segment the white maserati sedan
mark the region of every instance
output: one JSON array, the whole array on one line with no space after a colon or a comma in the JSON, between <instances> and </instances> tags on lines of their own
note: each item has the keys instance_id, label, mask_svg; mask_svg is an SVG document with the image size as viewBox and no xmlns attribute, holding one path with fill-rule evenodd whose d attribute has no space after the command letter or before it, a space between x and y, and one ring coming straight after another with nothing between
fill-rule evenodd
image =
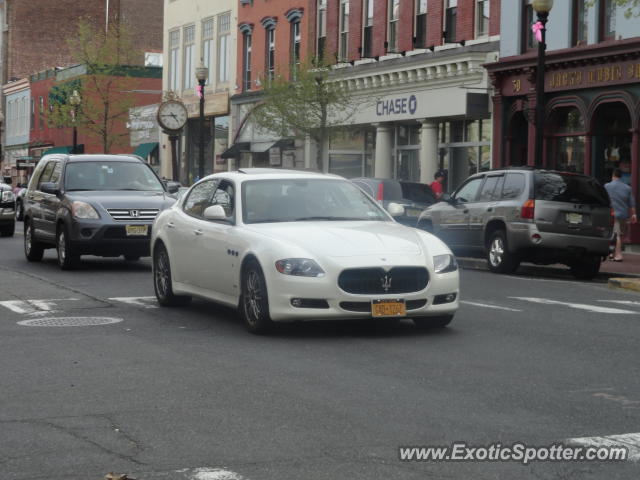
<instances>
[{"instance_id":1,"label":"white maserati sedan","mask_svg":"<svg viewBox=\"0 0 640 480\"><path fill-rule=\"evenodd\" d=\"M243 169L209 176L198 182L170 208L157 217L152 229L152 249L154 289L161 306L180 306L196 296L238 308L249 332L266 333L274 322L323 319L410 318L419 326L443 327L450 323L458 307L459 287L458 267L454 256L444 243L429 233L399 224L373 199L348 180L338 176L277 169ZM402 206L392 204L388 210L397 215L402 213Z\"/></svg>"}]
</instances>

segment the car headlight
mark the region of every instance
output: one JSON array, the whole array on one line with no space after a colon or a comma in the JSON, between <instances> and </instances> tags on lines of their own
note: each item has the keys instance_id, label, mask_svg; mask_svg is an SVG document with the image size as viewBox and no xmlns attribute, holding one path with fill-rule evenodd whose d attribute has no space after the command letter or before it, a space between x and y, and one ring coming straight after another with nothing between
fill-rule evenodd
<instances>
[{"instance_id":1,"label":"car headlight","mask_svg":"<svg viewBox=\"0 0 640 480\"><path fill-rule=\"evenodd\" d=\"M2 202L9 202L14 200L14 195L12 191L7 190L2 192L2 197L1 195Z\"/></svg>"},{"instance_id":2,"label":"car headlight","mask_svg":"<svg viewBox=\"0 0 640 480\"><path fill-rule=\"evenodd\" d=\"M444 254L442 255L437 255L433 257L434 267L435 273L441 274L450 272L458 270L458 265L454 255L448 254Z\"/></svg>"},{"instance_id":3,"label":"car headlight","mask_svg":"<svg viewBox=\"0 0 640 480\"><path fill-rule=\"evenodd\" d=\"M72 202L72 214L75 218L86 219L98 219L99 215L93 206L85 202L77 201Z\"/></svg>"},{"instance_id":4,"label":"car headlight","mask_svg":"<svg viewBox=\"0 0 640 480\"><path fill-rule=\"evenodd\" d=\"M277 271L283 274L288 275L311 277L317 277L321 276L325 273L319 265L313 259L297 258L290 258L276 261L275 264Z\"/></svg>"}]
</instances>

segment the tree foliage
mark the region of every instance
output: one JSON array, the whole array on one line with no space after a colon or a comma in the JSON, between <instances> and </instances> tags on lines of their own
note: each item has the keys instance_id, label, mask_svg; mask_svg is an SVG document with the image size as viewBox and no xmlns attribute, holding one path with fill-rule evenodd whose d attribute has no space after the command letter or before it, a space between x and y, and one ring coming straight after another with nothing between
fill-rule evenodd
<instances>
[{"instance_id":1,"label":"tree foliage","mask_svg":"<svg viewBox=\"0 0 640 480\"><path fill-rule=\"evenodd\" d=\"M626 18L628 18L640 16L640 0L613 0L616 6L625 8L624 14ZM591 7L595 5L597 0L590 0L586 2L588 6Z\"/></svg>"},{"instance_id":2,"label":"tree foliage","mask_svg":"<svg viewBox=\"0 0 640 480\"><path fill-rule=\"evenodd\" d=\"M74 59L80 64L86 66L86 73L71 80L62 81L55 86L51 104L53 109L49 116L50 125L57 127L69 127L75 124L80 132L90 138L96 139L101 143L104 153L109 153L112 148L128 144L129 133L124 126L129 117L129 109L136 105L132 91L136 83L135 79L129 76L127 66L132 64L135 57L142 54L134 49L130 33L125 24L111 23L107 30L95 26L85 18L78 22L77 34L68 42ZM83 100L76 109L69 101L73 90L77 90Z\"/></svg>"},{"instance_id":3,"label":"tree foliage","mask_svg":"<svg viewBox=\"0 0 640 480\"><path fill-rule=\"evenodd\" d=\"M317 144L317 169L323 172L326 160L326 142L336 127L346 125L358 109L358 104L352 93L342 83L331 79L331 68L324 62L308 62L292 68L291 75L295 80L290 81L287 74L280 74L271 79L263 80L263 101L252 112L252 119L258 127L281 137L291 137L304 138L308 136Z\"/></svg>"}]
</instances>

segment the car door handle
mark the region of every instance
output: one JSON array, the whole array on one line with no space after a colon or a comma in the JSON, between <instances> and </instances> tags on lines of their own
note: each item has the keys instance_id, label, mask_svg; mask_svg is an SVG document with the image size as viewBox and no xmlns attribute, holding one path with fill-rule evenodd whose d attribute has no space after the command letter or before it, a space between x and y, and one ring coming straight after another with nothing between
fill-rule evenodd
<instances>
[{"instance_id":1,"label":"car door handle","mask_svg":"<svg viewBox=\"0 0 640 480\"><path fill-rule=\"evenodd\" d=\"M167 223L167 228L173 228L171 229L175 228L175 224L171 222Z\"/></svg>"},{"instance_id":2,"label":"car door handle","mask_svg":"<svg viewBox=\"0 0 640 480\"><path fill-rule=\"evenodd\" d=\"M197 229L193 231L195 235L198 235L199 236L203 234L203 231L198 229Z\"/></svg>"},{"instance_id":3,"label":"car door handle","mask_svg":"<svg viewBox=\"0 0 640 480\"><path fill-rule=\"evenodd\" d=\"M488 207L486 211L488 212L492 212L493 211L493 207Z\"/></svg>"},{"instance_id":4,"label":"car door handle","mask_svg":"<svg viewBox=\"0 0 640 480\"><path fill-rule=\"evenodd\" d=\"M469 210L468 209L464 209L463 212L465 214L469 212Z\"/></svg>"}]
</instances>

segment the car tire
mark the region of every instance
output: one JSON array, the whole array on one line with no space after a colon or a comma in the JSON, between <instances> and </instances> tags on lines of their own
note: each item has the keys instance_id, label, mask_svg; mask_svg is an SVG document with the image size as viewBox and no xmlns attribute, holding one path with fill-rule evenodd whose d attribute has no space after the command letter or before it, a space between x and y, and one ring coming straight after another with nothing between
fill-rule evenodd
<instances>
[{"instance_id":1,"label":"car tire","mask_svg":"<svg viewBox=\"0 0 640 480\"><path fill-rule=\"evenodd\" d=\"M14 235L15 231L15 222L13 222L9 225L5 226L0 229L0 236L5 237L11 237Z\"/></svg>"},{"instance_id":2,"label":"car tire","mask_svg":"<svg viewBox=\"0 0 640 480\"><path fill-rule=\"evenodd\" d=\"M601 257L597 256L585 256L578 261L569 265L571 273L575 278L583 280L591 280L597 276L600 270L601 262Z\"/></svg>"},{"instance_id":3,"label":"car tire","mask_svg":"<svg viewBox=\"0 0 640 480\"><path fill-rule=\"evenodd\" d=\"M74 250L68 233L68 229L65 225L61 224L58 227L56 234L56 246L58 266L63 270L71 270L77 267L80 260L80 256Z\"/></svg>"},{"instance_id":4,"label":"car tire","mask_svg":"<svg viewBox=\"0 0 640 480\"><path fill-rule=\"evenodd\" d=\"M24 216L24 212L23 205L22 201L16 201L15 210L15 217L16 221L22 221Z\"/></svg>"},{"instance_id":5,"label":"car tire","mask_svg":"<svg viewBox=\"0 0 640 480\"><path fill-rule=\"evenodd\" d=\"M444 315L446 316L428 317L417 317L412 319L415 325L420 328L426 329L430 329L443 328L449 325L453 319L455 315Z\"/></svg>"},{"instance_id":6,"label":"car tire","mask_svg":"<svg viewBox=\"0 0 640 480\"><path fill-rule=\"evenodd\" d=\"M172 307L183 306L187 304L191 301L191 296L177 295L173 293L171 270L169 256L165 246L160 243L155 249L153 259L153 269L154 289L157 300L160 305L166 307Z\"/></svg>"},{"instance_id":7,"label":"car tire","mask_svg":"<svg viewBox=\"0 0 640 480\"><path fill-rule=\"evenodd\" d=\"M35 240L34 230L31 220L25 222L24 227L24 247L25 255L26 259L30 262L38 262L42 260L44 249L43 245Z\"/></svg>"},{"instance_id":8,"label":"car tire","mask_svg":"<svg viewBox=\"0 0 640 480\"><path fill-rule=\"evenodd\" d=\"M269 312L268 297L265 279L261 268L257 261L251 259L242 270L242 282L240 304L240 312L243 320L248 331L255 334L264 334L269 332L273 327L273 323L270 317Z\"/></svg>"},{"instance_id":9,"label":"car tire","mask_svg":"<svg viewBox=\"0 0 640 480\"><path fill-rule=\"evenodd\" d=\"M520 259L517 254L509 250L505 232L502 230L497 230L492 233L486 250L486 260L490 271L497 273L512 273L519 267Z\"/></svg>"},{"instance_id":10,"label":"car tire","mask_svg":"<svg viewBox=\"0 0 640 480\"><path fill-rule=\"evenodd\" d=\"M129 262L135 262L139 260L140 260L141 256L137 255L135 255L125 254L124 257L125 260Z\"/></svg>"}]
</instances>

